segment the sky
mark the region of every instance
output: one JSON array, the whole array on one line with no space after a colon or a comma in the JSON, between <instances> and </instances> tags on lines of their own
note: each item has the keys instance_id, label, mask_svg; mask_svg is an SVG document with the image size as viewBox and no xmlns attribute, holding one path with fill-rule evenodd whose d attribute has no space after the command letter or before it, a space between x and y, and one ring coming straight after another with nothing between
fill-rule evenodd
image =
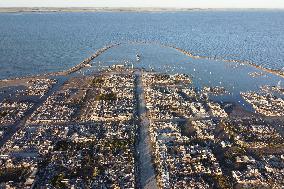
<instances>
[{"instance_id":1,"label":"sky","mask_svg":"<svg viewBox=\"0 0 284 189\"><path fill-rule=\"evenodd\" d=\"M284 8L284 0L0 0L0 7L152 7L185 8Z\"/></svg>"}]
</instances>

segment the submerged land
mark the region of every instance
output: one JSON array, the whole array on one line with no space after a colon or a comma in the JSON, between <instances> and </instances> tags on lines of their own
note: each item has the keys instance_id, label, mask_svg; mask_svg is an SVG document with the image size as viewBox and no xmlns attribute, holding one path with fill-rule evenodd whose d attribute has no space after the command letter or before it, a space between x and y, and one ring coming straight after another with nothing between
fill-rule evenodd
<instances>
[{"instance_id":1,"label":"submerged land","mask_svg":"<svg viewBox=\"0 0 284 189\"><path fill-rule=\"evenodd\" d=\"M283 84L284 70L281 57L281 37L274 41L275 36L281 36L281 17L278 11L252 13L228 11L217 14L211 9L204 15L195 11L205 11L209 9L86 8L0 8L0 12L11 12L11 14L1 14L4 25L2 33L4 37L0 89L0 188L237 188L283 188L284 182L284 91ZM147 14L113 14L109 13L89 14L56 14L62 12L151 12ZM110 42L116 43L100 48L102 44ZM66 70L75 62L80 63ZM181 13L171 14L179 11L189 11ZM93 55L93 49L99 49ZM213 9L220 11L227 9ZM82 61L84 56L89 57Z\"/></svg>"},{"instance_id":2,"label":"submerged land","mask_svg":"<svg viewBox=\"0 0 284 189\"><path fill-rule=\"evenodd\" d=\"M253 106L255 111L251 112L234 103L210 100L210 95L221 95L227 91L219 86L198 90L192 82L192 76L178 73L172 74L139 68L126 64L118 64L104 68L87 75L75 74L90 64L91 57L73 68L64 72L0 81L0 147L0 187L30 188L170 188L281 188L284 184L284 158L283 133L284 100L269 93L269 86L262 93L254 92L245 92L241 93L244 100ZM281 88L273 86L279 92L284 92ZM99 52L106 50L108 46Z\"/></svg>"}]
</instances>

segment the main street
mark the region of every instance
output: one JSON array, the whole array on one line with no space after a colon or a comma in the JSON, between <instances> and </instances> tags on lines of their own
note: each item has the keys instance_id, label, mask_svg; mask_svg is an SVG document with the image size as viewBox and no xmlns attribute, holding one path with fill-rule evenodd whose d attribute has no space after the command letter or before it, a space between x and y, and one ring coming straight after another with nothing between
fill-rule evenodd
<instances>
[{"instance_id":1,"label":"main street","mask_svg":"<svg viewBox=\"0 0 284 189\"><path fill-rule=\"evenodd\" d=\"M139 183L142 189L156 189L158 188L153 163L151 159L151 145L149 135L149 126L150 122L148 118L147 119L145 101L142 82L141 75L142 75L141 71L136 71L135 73L137 77L136 84L136 90L138 99L138 114L140 122L139 128L138 131L139 139L137 147L139 171Z\"/></svg>"}]
</instances>

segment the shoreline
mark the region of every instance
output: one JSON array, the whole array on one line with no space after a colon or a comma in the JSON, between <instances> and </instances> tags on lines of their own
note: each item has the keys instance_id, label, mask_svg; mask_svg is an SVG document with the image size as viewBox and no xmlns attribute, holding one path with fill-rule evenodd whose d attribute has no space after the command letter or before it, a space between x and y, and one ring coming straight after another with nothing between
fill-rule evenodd
<instances>
[{"instance_id":1,"label":"shoreline","mask_svg":"<svg viewBox=\"0 0 284 189\"><path fill-rule=\"evenodd\" d=\"M216 58L204 56L193 55L192 53L180 48L174 46L170 46L164 45L163 46L172 48L194 59L200 59L213 60L218 61L229 62L243 64L251 66L255 68L263 71L266 72L277 75L278 76L284 78L284 72L280 70L276 70L268 68L263 67L254 63L248 61L234 60L224 59L220 58Z\"/></svg>"},{"instance_id":2,"label":"shoreline","mask_svg":"<svg viewBox=\"0 0 284 189\"><path fill-rule=\"evenodd\" d=\"M149 7L0 7L0 13L37 13L70 12L75 12L73 13L80 12L151 12L183 12L204 11L274 11L272 10L284 11L284 8L181 8L161 7L157 7L153 8Z\"/></svg>"},{"instance_id":3,"label":"shoreline","mask_svg":"<svg viewBox=\"0 0 284 189\"><path fill-rule=\"evenodd\" d=\"M3 82L5 84L13 82L20 80L32 78L50 77L61 76L66 76L78 71L85 67L89 65L90 62L103 53L111 48L119 46L126 43L117 43L113 44L107 45L99 49L93 54L78 64L66 70L41 74L19 77L3 79L0 79L0 87L3 86ZM278 76L284 78L284 72L282 71L263 67L254 63L248 61L234 60L224 59L211 57L194 55L194 54L183 49L175 46L173 45L168 45L157 43L154 44L159 45L160 45L164 47L171 48L193 59L202 59L220 61L227 62L231 62L235 63L248 65L265 72L267 72ZM128 42L132 44L134 43L147 44L150 44L146 42Z\"/></svg>"},{"instance_id":4,"label":"shoreline","mask_svg":"<svg viewBox=\"0 0 284 189\"><path fill-rule=\"evenodd\" d=\"M189 8L150 8L144 7L146 8L142 8L136 7L138 8L132 7L127 8L125 7L113 7L115 8L109 7L59 7L7 7L1 8L0 6L0 13L46 13L51 12L49 13L55 12L53 13L59 12L57 13L64 12L75 12L73 13L80 12L179 12L196 11L200 11L211 10L209 9Z\"/></svg>"},{"instance_id":5,"label":"shoreline","mask_svg":"<svg viewBox=\"0 0 284 189\"><path fill-rule=\"evenodd\" d=\"M90 62L103 53L109 49L120 45L120 43L117 43L109 45L103 47L99 49L93 54L89 57L85 59L81 62L70 68L66 70L54 72L52 72L41 74L31 75L19 77L3 79L0 79L0 87L5 87L5 85L19 82L20 84L20 81L25 80L37 78L53 77L60 76L67 76L82 69L83 68L89 65Z\"/></svg>"}]
</instances>

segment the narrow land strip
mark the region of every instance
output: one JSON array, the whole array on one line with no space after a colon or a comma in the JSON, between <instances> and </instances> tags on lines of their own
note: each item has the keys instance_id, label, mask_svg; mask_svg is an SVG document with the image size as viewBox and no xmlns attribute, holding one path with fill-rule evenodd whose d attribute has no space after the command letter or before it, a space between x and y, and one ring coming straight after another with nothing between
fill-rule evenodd
<instances>
[{"instance_id":1,"label":"narrow land strip","mask_svg":"<svg viewBox=\"0 0 284 189\"><path fill-rule=\"evenodd\" d=\"M139 138L138 148L137 150L139 155L139 159L140 181L141 188L149 188L154 189L158 188L153 165L151 158L151 145L149 135L149 127L150 123L149 120L146 115L146 109L142 83L141 78L141 72L139 71L140 72L136 72L137 76L137 84L136 82L138 97L138 114L140 119Z\"/></svg>"}]
</instances>

